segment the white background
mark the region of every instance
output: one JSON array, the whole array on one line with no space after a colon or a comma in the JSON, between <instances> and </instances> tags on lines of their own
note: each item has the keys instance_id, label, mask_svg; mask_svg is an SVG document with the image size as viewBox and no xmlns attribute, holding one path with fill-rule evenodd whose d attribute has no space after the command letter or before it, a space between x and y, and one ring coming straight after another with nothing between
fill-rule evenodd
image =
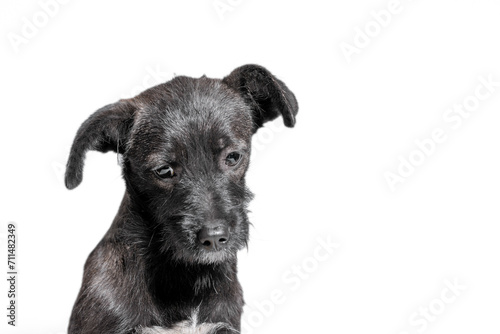
<instances>
[{"instance_id":1,"label":"white background","mask_svg":"<svg viewBox=\"0 0 500 334\"><path fill-rule=\"evenodd\" d=\"M55 10L45 23L40 2L3 0L0 6L2 59L1 63L0 193L1 251L0 332L5 333L64 333L81 281L84 260L112 223L124 190L115 154L88 153L83 183L72 192L64 188L62 174L72 140L80 124L97 108L171 78L173 74L221 78L242 64L255 63L265 66L289 86L299 101L300 109L295 129L281 127L281 118L257 135L247 183L256 196L251 206L253 225L249 250L240 253L239 274L247 303L244 333L392 333L499 333L500 302L499 234L500 166L500 86L493 87L487 98L474 101L477 88L483 97L489 90L481 86L481 77L500 82L500 2L491 0L459 1L401 0L395 13L380 26L374 15L392 6L390 0L366 1L308 1L222 0L214 3L230 4L224 13L217 12L212 1L69 1ZM18 224L18 327L6 326L6 225L10 220ZM401 159L411 158L424 160L392 190L386 179L386 172L397 174ZM475 109L460 124L444 120L447 110L468 100ZM428 140L438 128L447 138L424 157L415 142ZM331 254L317 248L330 239L340 244ZM349 43L358 52L347 58L341 49ZM30 37L27 21L41 26ZM28 38L15 47L12 38L23 38L23 29ZM449 283L461 285L456 295L447 288ZM269 301L273 295L281 293L279 301ZM361 34L367 28L372 37ZM427 319L418 312L430 312Z\"/></svg>"}]
</instances>

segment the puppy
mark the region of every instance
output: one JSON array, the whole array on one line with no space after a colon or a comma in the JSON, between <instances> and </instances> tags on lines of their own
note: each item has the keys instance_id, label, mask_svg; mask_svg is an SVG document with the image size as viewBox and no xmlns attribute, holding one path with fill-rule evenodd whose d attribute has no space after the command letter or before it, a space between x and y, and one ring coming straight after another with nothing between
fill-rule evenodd
<instances>
[{"instance_id":1,"label":"puppy","mask_svg":"<svg viewBox=\"0 0 500 334\"><path fill-rule=\"evenodd\" d=\"M242 290L237 278L237 251L247 245L249 225L246 208L252 196L245 184L245 176L249 163L252 135L265 123L282 115L285 126L294 127L298 106L294 95L285 84L260 65L246 65L236 69L223 79L211 79L204 76L198 79L181 76L147 90L133 98L122 100L99 109L82 124L75 137L67 164L65 182L68 189L76 188L82 181L85 154L89 149L102 152L113 151L122 155L122 172L126 190L119 210L109 230L90 255L85 265L82 285L71 315L68 334L135 333L139 334L170 333L226 333L239 332L243 303Z\"/></svg>"}]
</instances>

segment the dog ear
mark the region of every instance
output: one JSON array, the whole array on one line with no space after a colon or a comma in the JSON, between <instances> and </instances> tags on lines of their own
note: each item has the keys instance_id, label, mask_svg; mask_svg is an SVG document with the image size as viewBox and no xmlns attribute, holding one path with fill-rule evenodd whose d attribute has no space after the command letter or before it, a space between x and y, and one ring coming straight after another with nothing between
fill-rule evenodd
<instances>
[{"instance_id":1,"label":"dog ear","mask_svg":"<svg viewBox=\"0 0 500 334\"><path fill-rule=\"evenodd\" d=\"M234 70L221 81L240 93L247 102L251 105L253 110L254 132L266 122L273 120L280 115L283 117L284 123L287 127L293 127L296 121L295 117L298 111L298 104L294 95L281 80L278 79L262 66L256 65L244 65Z\"/></svg>"},{"instance_id":2,"label":"dog ear","mask_svg":"<svg viewBox=\"0 0 500 334\"><path fill-rule=\"evenodd\" d=\"M128 134L133 122L133 118L135 107L125 100L121 100L115 103L107 105L93 113L80 127L73 142L66 168L65 179L65 184L68 189L73 189L79 185L82 180L85 155L88 150L96 150L103 153L112 150L118 153L124 152Z\"/></svg>"}]
</instances>

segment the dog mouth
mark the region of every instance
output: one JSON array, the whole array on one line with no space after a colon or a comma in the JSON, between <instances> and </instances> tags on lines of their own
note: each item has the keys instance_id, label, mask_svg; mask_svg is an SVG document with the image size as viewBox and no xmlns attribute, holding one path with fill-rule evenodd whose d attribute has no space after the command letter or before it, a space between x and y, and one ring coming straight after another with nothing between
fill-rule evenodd
<instances>
[{"instance_id":1,"label":"dog mouth","mask_svg":"<svg viewBox=\"0 0 500 334\"><path fill-rule=\"evenodd\" d=\"M218 263L225 262L231 259L236 257L236 254L224 248L223 249L215 250L204 250L206 249L201 250L200 254L197 255L198 262L203 263Z\"/></svg>"},{"instance_id":2,"label":"dog mouth","mask_svg":"<svg viewBox=\"0 0 500 334\"><path fill-rule=\"evenodd\" d=\"M236 252L231 249L225 247L217 249L213 248L208 249L204 246L200 246L195 249L185 248L179 251L174 252L174 258L179 261L187 263L196 264L221 264L219 263L227 262L236 257Z\"/></svg>"},{"instance_id":3,"label":"dog mouth","mask_svg":"<svg viewBox=\"0 0 500 334\"><path fill-rule=\"evenodd\" d=\"M209 237L204 238L202 234L200 238L200 232L190 238L186 245L182 246L177 244L175 257L179 260L189 263L206 264L218 264L234 260L236 257L239 249L244 248L239 246L239 243L235 236L228 237L225 235L217 235L215 238Z\"/></svg>"}]
</instances>

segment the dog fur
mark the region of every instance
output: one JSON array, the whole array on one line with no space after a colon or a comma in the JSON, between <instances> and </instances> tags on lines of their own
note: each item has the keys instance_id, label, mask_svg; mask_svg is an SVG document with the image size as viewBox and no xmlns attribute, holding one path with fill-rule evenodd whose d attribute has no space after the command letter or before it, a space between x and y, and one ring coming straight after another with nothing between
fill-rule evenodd
<instances>
[{"instance_id":1,"label":"dog fur","mask_svg":"<svg viewBox=\"0 0 500 334\"><path fill-rule=\"evenodd\" d=\"M246 65L236 69L223 79L178 77L147 90L133 98L122 100L99 109L82 124L75 137L67 164L65 182L68 189L76 188L82 180L85 154L89 149L102 152L113 151L122 155L122 171L126 189L120 208L109 230L89 256L85 265L82 285L70 318L68 334L123 333L149 334L162 333L239 333L243 303L242 290L237 278L237 251L247 246L249 223L246 208L252 197L244 178L249 162L252 135L265 123L281 115L286 126L294 127L298 106L294 95L285 84L260 65ZM202 231L209 231L211 239L203 243Z\"/></svg>"}]
</instances>

